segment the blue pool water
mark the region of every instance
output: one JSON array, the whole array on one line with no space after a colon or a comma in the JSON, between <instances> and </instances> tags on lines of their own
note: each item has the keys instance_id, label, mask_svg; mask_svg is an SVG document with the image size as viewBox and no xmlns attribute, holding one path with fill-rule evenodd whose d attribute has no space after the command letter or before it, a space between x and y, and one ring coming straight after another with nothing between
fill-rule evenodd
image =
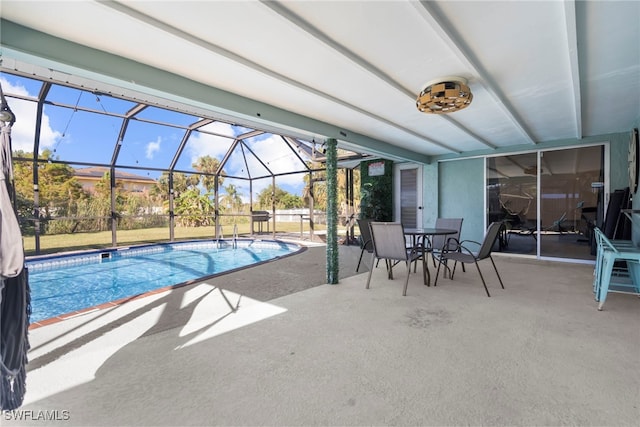
<instances>
[{"instance_id":1,"label":"blue pool water","mask_svg":"<svg viewBox=\"0 0 640 427\"><path fill-rule=\"evenodd\" d=\"M32 308L31 323L139 294L244 267L294 253L301 249L298 245L272 241L238 240L234 246L231 241L204 241L151 245L125 249L96 251L77 255L46 257L27 260Z\"/></svg>"}]
</instances>

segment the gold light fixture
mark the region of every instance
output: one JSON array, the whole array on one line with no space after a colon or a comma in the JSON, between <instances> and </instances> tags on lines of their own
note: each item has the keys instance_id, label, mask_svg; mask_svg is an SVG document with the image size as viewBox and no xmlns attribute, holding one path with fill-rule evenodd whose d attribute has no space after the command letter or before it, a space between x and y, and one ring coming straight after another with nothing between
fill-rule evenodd
<instances>
[{"instance_id":1,"label":"gold light fixture","mask_svg":"<svg viewBox=\"0 0 640 427\"><path fill-rule=\"evenodd\" d=\"M451 113L465 108L471 103L473 96L469 88L465 79L458 77L444 77L428 83L425 88L419 95L416 102L418 110L425 113L438 114Z\"/></svg>"}]
</instances>

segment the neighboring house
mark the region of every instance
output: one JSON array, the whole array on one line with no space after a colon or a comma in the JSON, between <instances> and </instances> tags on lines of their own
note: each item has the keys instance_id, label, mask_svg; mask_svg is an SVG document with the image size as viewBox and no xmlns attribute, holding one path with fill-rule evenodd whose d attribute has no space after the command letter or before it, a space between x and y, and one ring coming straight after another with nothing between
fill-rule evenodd
<instances>
[{"instance_id":1,"label":"neighboring house","mask_svg":"<svg viewBox=\"0 0 640 427\"><path fill-rule=\"evenodd\" d=\"M152 187L156 184L155 180L151 178L122 171L116 170L115 175L116 180L122 187L126 191L134 193L138 193L147 195ZM82 186L84 190L90 193L94 193L96 183L102 180L105 174L109 172L109 168L105 167L88 167L84 168L75 169L75 177Z\"/></svg>"}]
</instances>

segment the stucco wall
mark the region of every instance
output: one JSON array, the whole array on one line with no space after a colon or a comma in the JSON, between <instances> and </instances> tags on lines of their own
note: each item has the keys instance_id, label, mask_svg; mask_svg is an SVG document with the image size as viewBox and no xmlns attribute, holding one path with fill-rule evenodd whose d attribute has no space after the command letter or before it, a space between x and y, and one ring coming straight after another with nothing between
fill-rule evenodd
<instances>
[{"instance_id":1,"label":"stucco wall","mask_svg":"<svg viewBox=\"0 0 640 427\"><path fill-rule=\"evenodd\" d=\"M462 160L443 162L439 163L439 190L439 217L463 218L461 239L480 241L484 238L484 161L482 157Z\"/></svg>"},{"instance_id":2,"label":"stucco wall","mask_svg":"<svg viewBox=\"0 0 640 427\"><path fill-rule=\"evenodd\" d=\"M435 225L435 222L439 215L438 208L439 199L438 198L438 176L439 174L437 161L432 163L424 165L423 169L423 227L431 227Z\"/></svg>"}]
</instances>

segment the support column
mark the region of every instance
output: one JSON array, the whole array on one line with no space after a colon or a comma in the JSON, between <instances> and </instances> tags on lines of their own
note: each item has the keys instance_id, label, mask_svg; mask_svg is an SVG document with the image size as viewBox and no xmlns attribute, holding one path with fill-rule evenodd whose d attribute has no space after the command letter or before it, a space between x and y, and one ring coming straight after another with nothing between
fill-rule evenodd
<instances>
[{"instance_id":1,"label":"support column","mask_svg":"<svg viewBox=\"0 0 640 427\"><path fill-rule=\"evenodd\" d=\"M174 188L173 175L173 171L170 171L168 175L168 187L169 209L169 227L170 241L173 242L175 238L174 232L175 228L175 224L174 201Z\"/></svg>"},{"instance_id":2,"label":"support column","mask_svg":"<svg viewBox=\"0 0 640 427\"><path fill-rule=\"evenodd\" d=\"M275 176L272 176L272 186L271 209L272 231L272 237L275 241L276 237L276 205L275 201L276 193L276 181Z\"/></svg>"},{"instance_id":3,"label":"support column","mask_svg":"<svg viewBox=\"0 0 640 427\"><path fill-rule=\"evenodd\" d=\"M338 220L337 213L338 209L337 172L337 141L332 138L326 140L326 172L327 194L327 284L338 284L339 261L337 230Z\"/></svg>"},{"instance_id":4,"label":"support column","mask_svg":"<svg viewBox=\"0 0 640 427\"><path fill-rule=\"evenodd\" d=\"M33 178L34 200L33 215L34 213L35 251L36 255L40 255L40 240L41 232L39 191L39 162L38 164L39 151L44 103L44 102L41 96L38 101L37 107L34 139L33 162ZM48 91L48 86L46 90Z\"/></svg>"},{"instance_id":5,"label":"support column","mask_svg":"<svg viewBox=\"0 0 640 427\"><path fill-rule=\"evenodd\" d=\"M115 169L112 165L110 171L110 191L111 221L112 247L117 247L117 233L118 217L119 215L116 209L116 186Z\"/></svg>"}]
</instances>

